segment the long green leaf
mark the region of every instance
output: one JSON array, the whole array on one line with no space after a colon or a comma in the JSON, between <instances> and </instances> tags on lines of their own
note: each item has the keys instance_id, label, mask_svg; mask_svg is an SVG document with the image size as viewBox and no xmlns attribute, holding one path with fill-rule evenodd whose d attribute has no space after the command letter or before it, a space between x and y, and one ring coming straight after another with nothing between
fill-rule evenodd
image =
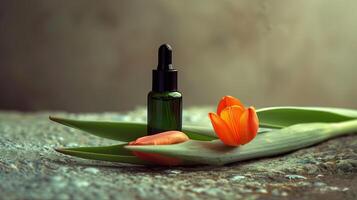
<instances>
[{"instance_id":1,"label":"long green leaf","mask_svg":"<svg viewBox=\"0 0 357 200\"><path fill-rule=\"evenodd\" d=\"M348 121L349 120L357 119L357 110L349 109L336 108L318 107L268 107L270 108L265 108L257 110L258 118L259 116L260 126L264 127L281 128L289 126L296 124L305 123L324 122L328 123Z\"/></svg>"},{"instance_id":2,"label":"long green leaf","mask_svg":"<svg viewBox=\"0 0 357 200\"><path fill-rule=\"evenodd\" d=\"M70 119L54 117L50 117L51 120L67 126L81 130L100 137L126 142L132 141L136 139L147 135L146 124L140 123L117 122L95 121L90 121ZM190 139L208 141L213 140L218 138L211 127L196 126L190 125L183 125L183 131L187 134ZM260 128L259 133L267 132L272 130L269 128Z\"/></svg>"},{"instance_id":3,"label":"long green leaf","mask_svg":"<svg viewBox=\"0 0 357 200\"><path fill-rule=\"evenodd\" d=\"M281 128L301 123L324 122L340 122L355 119L357 119L357 110L334 108L306 107L272 107L270 108L264 108L257 111L259 118L261 127L276 128ZM50 117L51 120L71 127L76 128L97 136L125 142L132 141L138 138L146 135L146 124L142 123L117 122L95 121L87 121L54 117ZM191 139L198 140L208 141L216 139L217 137L211 127L193 126L183 126L183 130ZM270 130L262 128L258 132L265 132Z\"/></svg>"},{"instance_id":4,"label":"long green leaf","mask_svg":"<svg viewBox=\"0 0 357 200\"><path fill-rule=\"evenodd\" d=\"M115 162L127 163L131 164L146 165L151 164L142 160L141 160L132 154L130 150L124 149L123 146L127 144L122 144L120 145L116 145L100 147L89 147L67 148L59 148L55 149L56 151L64 154L82 158L86 159L97 160Z\"/></svg>"},{"instance_id":5,"label":"long green leaf","mask_svg":"<svg viewBox=\"0 0 357 200\"><path fill-rule=\"evenodd\" d=\"M146 124L142 123L117 122L97 121L90 121L70 119L63 118L50 116L51 120L67 126L81 130L100 137L126 142L132 141L136 139L147 135L147 128ZM217 138L211 128L204 127L188 126L184 126L182 131L187 134L189 138L196 140L202 140L207 141L212 140Z\"/></svg>"},{"instance_id":6,"label":"long green leaf","mask_svg":"<svg viewBox=\"0 0 357 200\"><path fill-rule=\"evenodd\" d=\"M267 134L259 134L251 143L238 147L231 147L225 146L220 140L210 141L197 141L191 140L187 142L173 145L153 145L141 146L137 145L133 146L126 146L125 148L136 151L155 153L180 158L187 161L191 161L204 164L219 165L245 160L265 157L277 155L293 151L316 144L331 138L351 133L357 133L357 120L338 123L316 123L300 124L277 130L272 131Z\"/></svg>"}]
</instances>

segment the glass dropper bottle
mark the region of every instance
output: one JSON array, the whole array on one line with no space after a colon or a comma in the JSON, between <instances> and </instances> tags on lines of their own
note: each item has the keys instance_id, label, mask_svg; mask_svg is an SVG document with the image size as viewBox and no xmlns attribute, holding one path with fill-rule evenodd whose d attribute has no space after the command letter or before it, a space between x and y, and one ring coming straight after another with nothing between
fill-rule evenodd
<instances>
[{"instance_id":1,"label":"glass dropper bottle","mask_svg":"<svg viewBox=\"0 0 357 200\"><path fill-rule=\"evenodd\" d=\"M177 130L181 131L182 127L182 94L178 92L177 75L178 74L177 70L173 68L172 61L172 50L171 46L167 44L164 44L160 46L158 54L158 64L157 69L152 70L152 91L148 94L147 111L147 131L149 135L171 130Z\"/></svg>"}]
</instances>

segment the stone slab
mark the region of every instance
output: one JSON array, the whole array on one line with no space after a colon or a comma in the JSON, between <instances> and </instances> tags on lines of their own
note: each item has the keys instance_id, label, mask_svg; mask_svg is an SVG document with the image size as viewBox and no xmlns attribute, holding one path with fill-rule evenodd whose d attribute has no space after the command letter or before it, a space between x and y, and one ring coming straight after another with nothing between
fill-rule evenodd
<instances>
[{"instance_id":1,"label":"stone slab","mask_svg":"<svg viewBox=\"0 0 357 200\"><path fill-rule=\"evenodd\" d=\"M100 162L87 160L65 156L54 151L53 147L74 146L93 146L115 144L115 141L103 139L57 124L48 120L48 115L52 114L89 119L100 119L138 121L145 121L145 109L141 108L132 112L121 114L116 113L86 114L79 115L64 113L44 112L32 113L0 112L0 199L322 199L357 199L357 136L348 136L330 140L319 145L301 150L282 156L232 164L220 167L201 166L197 167L176 167L172 168L158 167L148 167ZM184 112L186 123L196 123L207 124L206 114L207 109L192 108Z\"/></svg>"}]
</instances>

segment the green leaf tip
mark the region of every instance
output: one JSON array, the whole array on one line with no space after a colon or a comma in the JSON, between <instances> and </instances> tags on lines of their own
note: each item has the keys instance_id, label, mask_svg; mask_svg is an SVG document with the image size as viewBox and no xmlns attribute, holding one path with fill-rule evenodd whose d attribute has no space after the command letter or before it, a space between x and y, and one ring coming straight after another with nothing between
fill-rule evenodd
<instances>
[{"instance_id":1,"label":"green leaf tip","mask_svg":"<svg viewBox=\"0 0 357 200\"><path fill-rule=\"evenodd\" d=\"M64 153L66 151L65 148L54 148L54 150L60 153Z\"/></svg>"},{"instance_id":2,"label":"green leaf tip","mask_svg":"<svg viewBox=\"0 0 357 200\"><path fill-rule=\"evenodd\" d=\"M58 152L63 154L81 158L85 159L96 160L113 162L117 162L130 164L143 165L148 165L152 164L142 160L131 154L131 151L123 148L123 146L127 144L121 144L123 145L118 145L99 147L89 147L67 148L54 148L54 150Z\"/></svg>"}]
</instances>

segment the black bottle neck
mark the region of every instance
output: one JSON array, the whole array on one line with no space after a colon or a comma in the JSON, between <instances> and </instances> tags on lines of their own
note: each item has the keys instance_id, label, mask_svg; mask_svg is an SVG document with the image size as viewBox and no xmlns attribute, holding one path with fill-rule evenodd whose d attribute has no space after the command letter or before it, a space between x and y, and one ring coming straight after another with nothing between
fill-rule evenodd
<instances>
[{"instance_id":1,"label":"black bottle neck","mask_svg":"<svg viewBox=\"0 0 357 200\"><path fill-rule=\"evenodd\" d=\"M153 78L152 87L152 91L159 92L177 91L178 87L177 86L177 70L167 70L169 71L163 70L153 70L152 73Z\"/></svg>"}]
</instances>

